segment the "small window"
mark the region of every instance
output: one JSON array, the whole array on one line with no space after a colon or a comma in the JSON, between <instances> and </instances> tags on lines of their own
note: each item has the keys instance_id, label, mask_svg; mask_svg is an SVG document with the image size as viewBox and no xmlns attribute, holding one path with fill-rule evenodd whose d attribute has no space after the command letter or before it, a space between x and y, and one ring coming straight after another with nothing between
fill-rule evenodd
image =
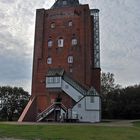
<instances>
[{"instance_id":1,"label":"small window","mask_svg":"<svg viewBox=\"0 0 140 140\"><path fill-rule=\"evenodd\" d=\"M47 64L52 64L52 59L53 58L49 57L47 59Z\"/></svg>"},{"instance_id":2,"label":"small window","mask_svg":"<svg viewBox=\"0 0 140 140\"><path fill-rule=\"evenodd\" d=\"M73 56L68 56L68 63L73 63Z\"/></svg>"},{"instance_id":3,"label":"small window","mask_svg":"<svg viewBox=\"0 0 140 140\"><path fill-rule=\"evenodd\" d=\"M63 47L64 45L64 39L63 38L59 38L58 41L58 47Z\"/></svg>"},{"instance_id":4,"label":"small window","mask_svg":"<svg viewBox=\"0 0 140 140\"><path fill-rule=\"evenodd\" d=\"M68 24L69 27L71 27L73 23L71 22L73 21L69 21Z\"/></svg>"},{"instance_id":5,"label":"small window","mask_svg":"<svg viewBox=\"0 0 140 140\"><path fill-rule=\"evenodd\" d=\"M53 83L54 79L53 81L53 77L47 77L47 83Z\"/></svg>"},{"instance_id":6,"label":"small window","mask_svg":"<svg viewBox=\"0 0 140 140\"><path fill-rule=\"evenodd\" d=\"M50 39L49 41L48 39L48 46L49 48L52 47L53 43L54 42Z\"/></svg>"},{"instance_id":7,"label":"small window","mask_svg":"<svg viewBox=\"0 0 140 140\"><path fill-rule=\"evenodd\" d=\"M90 103L94 103L94 97L92 95L90 98Z\"/></svg>"},{"instance_id":8,"label":"small window","mask_svg":"<svg viewBox=\"0 0 140 140\"><path fill-rule=\"evenodd\" d=\"M47 77L47 83L60 83L60 77Z\"/></svg>"},{"instance_id":9,"label":"small window","mask_svg":"<svg viewBox=\"0 0 140 140\"><path fill-rule=\"evenodd\" d=\"M53 23L55 22L51 23L51 27L52 29L55 28L55 23Z\"/></svg>"},{"instance_id":10,"label":"small window","mask_svg":"<svg viewBox=\"0 0 140 140\"><path fill-rule=\"evenodd\" d=\"M81 104L78 104L78 108L81 108Z\"/></svg>"},{"instance_id":11,"label":"small window","mask_svg":"<svg viewBox=\"0 0 140 140\"><path fill-rule=\"evenodd\" d=\"M60 77L54 77L54 83L60 83Z\"/></svg>"},{"instance_id":12,"label":"small window","mask_svg":"<svg viewBox=\"0 0 140 140\"><path fill-rule=\"evenodd\" d=\"M72 46L77 45L77 40L78 39L74 38L72 40Z\"/></svg>"}]
</instances>

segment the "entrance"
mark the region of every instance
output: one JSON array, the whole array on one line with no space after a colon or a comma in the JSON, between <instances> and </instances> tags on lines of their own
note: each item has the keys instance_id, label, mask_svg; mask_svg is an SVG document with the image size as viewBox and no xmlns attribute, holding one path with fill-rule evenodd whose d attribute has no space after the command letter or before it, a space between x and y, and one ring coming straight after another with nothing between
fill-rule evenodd
<instances>
[{"instance_id":1,"label":"entrance","mask_svg":"<svg viewBox=\"0 0 140 140\"><path fill-rule=\"evenodd\" d=\"M54 118L55 122L59 122L61 120L61 116L60 118L61 115L60 112L60 108L59 110L58 108L54 110Z\"/></svg>"}]
</instances>

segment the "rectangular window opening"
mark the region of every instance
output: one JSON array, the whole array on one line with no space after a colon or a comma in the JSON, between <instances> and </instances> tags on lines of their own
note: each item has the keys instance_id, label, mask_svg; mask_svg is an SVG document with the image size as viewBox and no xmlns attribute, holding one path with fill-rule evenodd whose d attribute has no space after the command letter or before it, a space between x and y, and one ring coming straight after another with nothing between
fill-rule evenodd
<instances>
[{"instance_id":1,"label":"rectangular window opening","mask_svg":"<svg viewBox=\"0 0 140 140\"><path fill-rule=\"evenodd\" d=\"M94 96L91 96L90 99L90 103L94 103Z\"/></svg>"},{"instance_id":2,"label":"rectangular window opening","mask_svg":"<svg viewBox=\"0 0 140 140\"><path fill-rule=\"evenodd\" d=\"M64 39L59 39L58 42L58 47L63 47L64 45Z\"/></svg>"}]
</instances>

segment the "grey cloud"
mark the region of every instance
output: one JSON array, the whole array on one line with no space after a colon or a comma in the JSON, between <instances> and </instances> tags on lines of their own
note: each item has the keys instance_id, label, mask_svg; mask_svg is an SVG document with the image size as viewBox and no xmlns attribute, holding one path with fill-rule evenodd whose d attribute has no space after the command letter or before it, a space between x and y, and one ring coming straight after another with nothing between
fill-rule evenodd
<instances>
[{"instance_id":1,"label":"grey cloud","mask_svg":"<svg viewBox=\"0 0 140 140\"><path fill-rule=\"evenodd\" d=\"M16 0L1 0L2 3L4 3L8 4L16 2Z\"/></svg>"},{"instance_id":2,"label":"grey cloud","mask_svg":"<svg viewBox=\"0 0 140 140\"><path fill-rule=\"evenodd\" d=\"M0 84L3 85L7 85L22 86L25 88L29 91L30 91L31 83L31 79L32 59L34 31L35 11L36 7L40 6L44 4L44 1L38 1L34 0L30 1L21 1L23 0L14 1L2 0L4 1L0 1L0 10L1 8L0 17L0 68Z\"/></svg>"},{"instance_id":3,"label":"grey cloud","mask_svg":"<svg viewBox=\"0 0 140 140\"><path fill-rule=\"evenodd\" d=\"M13 80L28 79L32 77L30 77L31 73L31 59L30 61L27 59L23 57L23 59L21 56L21 58L17 56L10 56L10 57L4 54L2 55L1 56L2 59L0 59L0 79L1 81L6 79L7 80Z\"/></svg>"},{"instance_id":4,"label":"grey cloud","mask_svg":"<svg viewBox=\"0 0 140 140\"><path fill-rule=\"evenodd\" d=\"M139 9L140 1L136 0L117 0L113 1L109 0L99 0L101 1L95 0L89 0L90 4L92 8L99 8L100 10L100 21L101 43L101 58L102 70L104 71L108 71L112 72L116 75L115 79L116 77L117 82L123 85L126 85L140 83L139 75L140 71L140 67L139 63L140 57L139 52L140 54L140 48L139 46L140 42L139 38L140 30L139 21L140 23L140 11ZM82 2L87 2L83 0Z\"/></svg>"},{"instance_id":5,"label":"grey cloud","mask_svg":"<svg viewBox=\"0 0 140 140\"><path fill-rule=\"evenodd\" d=\"M80 3L89 3L91 8L96 8L100 9L100 21L101 43L101 63L102 71L112 72L116 75L115 77L117 82L125 86L131 84L140 82L139 78L140 68L139 64L140 56L140 38L139 40L140 28L139 24L140 22L140 11L139 9L140 1L136 0L114 0L80 0ZM1 0L0 3L0 65L0 84L14 84L21 85L30 90L31 77L32 57L34 37L35 15L36 9L41 8L50 8L55 0L50 1L46 0L31 0L33 1L27 0L26 1L20 0Z\"/></svg>"},{"instance_id":6,"label":"grey cloud","mask_svg":"<svg viewBox=\"0 0 140 140\"><path fill-rule=\"evenodd\" d=\"M1 10L0 12L0 17L2 20L5 16L5 15Z\"/></svg>"},{"instance_id":7,"label":"grey cloud","mask_svg":"<svg viewBox=\"0 0 140 140\"><path fill-rule=\"evenodd\" d=\"M4 31L9 27L7 25L0 25L0 31Z\"/></svg>"},{"instance_id":8,"label":"grey cloud","mask_svg":"<svg viewBox=\"0 0 140 140\"><path fill-rule=\"evenodd\" d=\"M1 32L0 31L0 35L1 41L0 42L6 43L4 44L8 47L4 49L8 50L6 49L9 47L13 48L11 49L16 49L18 47L24 46L24 43L23 45L24 42L20 42L20 39L17 38L12 36L13 35L9 32L3 32L5 33Z\"/></svg>"}]
</instances>

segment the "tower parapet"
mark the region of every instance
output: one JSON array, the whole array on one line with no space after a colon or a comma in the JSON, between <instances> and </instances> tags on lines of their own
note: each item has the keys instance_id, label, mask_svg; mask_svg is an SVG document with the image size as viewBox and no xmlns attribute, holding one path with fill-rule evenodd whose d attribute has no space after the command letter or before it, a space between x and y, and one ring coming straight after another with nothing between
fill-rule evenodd
<instances>
[{"instance_id":1,"label":"tower parapet","mask_svg":"<svg viewBox=\"0 0 140 140\"><path fill-rule=\"evenodd\" d=\"M78 6L79 4L79 0L56 0L56 1L52 7L52 9L55 8L59 8L69 6L69 7L74 6Z\"/></svg>"}]
</instances>

